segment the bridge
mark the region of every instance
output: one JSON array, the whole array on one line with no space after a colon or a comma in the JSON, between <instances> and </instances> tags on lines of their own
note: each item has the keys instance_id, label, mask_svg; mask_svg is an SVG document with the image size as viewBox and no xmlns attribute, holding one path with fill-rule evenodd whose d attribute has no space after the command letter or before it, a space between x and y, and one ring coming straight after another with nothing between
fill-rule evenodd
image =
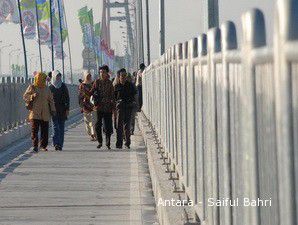
<instances>
[{"instance_id":1,"label":"bridge","mask_svg":"<svg viewBox=\"0 0 298 225\"><path fill-rule=\"evenodd\" d=\"M274 21L274 35L273 48L266 43L265 20L262 10L252 9L242 15L243 38L239 41L235 25L231 20L193 39L172 46L158 59L149 65L143 74L143 109L137 116L137 131L133 137L131 150L97 150L96 145L89 141L85 133L77 100L77 85L68 84L71 98L71 115L67 125L65 150L61 152L51 151L31 154L29 139L30 128L26 118L26 111L21 96L30 81L20 78L2 78L0 85L0 97L2 105L0 109L0 224L153 224L258 225L298 225L297 175L298 171L297 137L298 127L297 95L298 79L298 0L278 0Z\"/></svg>"}]
</instances>

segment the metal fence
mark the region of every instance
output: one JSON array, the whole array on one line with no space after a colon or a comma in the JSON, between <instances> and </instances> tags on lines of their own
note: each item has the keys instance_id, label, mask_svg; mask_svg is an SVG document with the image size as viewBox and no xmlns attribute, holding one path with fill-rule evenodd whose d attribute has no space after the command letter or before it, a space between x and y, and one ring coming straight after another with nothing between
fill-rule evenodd
<instances>
[{"instance_id":1,"label":"metal fence","mask_svg":"<svg viewBox=\"0 0 298 225\"><path fill-rule=\"evenodd\" d=\"M33 82L33 78L30 78L27 83L25 81L23 77L2 77L0 80L0 133L1 133L14 128L26 122L28 117L28 110L26 110L25 105L23 98L23 95L29 84ZM70 96L70 102L71 110L79 108L78 101L78 85L73 85L67 84Z\"/></svg>"},{"instance_id":2,"label":"metal fence","mask_svg":"<svg viewBox=\"0 0 298 225\"><path fill-rule=\"evenodd\" d=\"M226 22L219 28L215 28L187 42L178 44L167 50L165 54L146 69L143 79L144 113L158 135L164 150L190 199L194 201L197 214L203 224L246 225L298 225L298 197L297 193L298 181L298 54L298 0L281 0L277 3L275 19L274 48L267 47L263 12L255 8L242 16L243 32L242 48L238 50L238 44L235 25L231 22ZM213 198L223 200L239 200L239 206L212 207ZM272 200L262 207L244 206L244 197L253 200Z\"/></svg>"}]
</instances>

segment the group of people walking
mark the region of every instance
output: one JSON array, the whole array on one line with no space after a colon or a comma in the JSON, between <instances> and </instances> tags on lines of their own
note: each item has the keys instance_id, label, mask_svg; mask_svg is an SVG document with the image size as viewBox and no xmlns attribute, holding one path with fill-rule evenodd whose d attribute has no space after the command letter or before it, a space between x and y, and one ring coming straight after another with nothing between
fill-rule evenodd
<instances>
[{"instance_id":1,"label":"group of people walking","mask_svg":"<svg viewBox=\"0 0 298 225\"><path fill-rule=\"evenodd\" d=\"M113 119L114 121L114 125L117 135L116 148L122 149L124 144L126 148L130 148L131 140L131 136L134 131L134 124L136 112L140 110L142 106L142 103L137 96L141 96L141 93L137 91L136 81L142 76L142 73L145 68L144 64L141 64L141 69L136 77L127 73L126 69L122 68L117 72L117 76L112 80L110 80L109 71L109 67L105 65L99 68L99 78L92 82L92 76L89 72L85 72L83 80L79 88L79 97L80 105L84 114L84 120L87 132L92 141L98 141L97 149L103 147L103 132L105 135L105 143L107 148L111 149L111 137L113 133ZM139 81L139 87L141 84Z\"/></svg>"},{"instance_id":2,"label":"group of people walking","mask_svg":"<svg viewBox=\"0 0 298 225\"><path fill-rule=\"evenodd\" d=\"M97 149L103 147L103 132L105 135L105 143L108 149L111 149L111 137L113 133L113 128L115 128L117 135L116 148L122 149L124 144L126 148L130 148L131 142L131 136L134 132L134 124L136 112L141 110L142 104L142 74L145 68L145 64L141 64L138 72L133 75L128 74L124 68L119 70L116 77L111 80L109 72L109 67L105 65L99 68L99 77L93 81L91 73L86 71L79 87L79 102L84 118L86 130L92 141L98 141ZM29 119L31 122L31 136L34 153L40 150L47 151L49 135L49 123L52 119L53 133L53 145L56 151L62 151L64 143L64 132L65 122L69 115L70 102L69 93L67 87L62 81L62 74L58 71L52 71L47 75L41 72L36 73L34 77L34 83L28 87L23 96L26 106L29 111ZM40 130L40 139L38 134Z\"/></svg>"}]
</instances>

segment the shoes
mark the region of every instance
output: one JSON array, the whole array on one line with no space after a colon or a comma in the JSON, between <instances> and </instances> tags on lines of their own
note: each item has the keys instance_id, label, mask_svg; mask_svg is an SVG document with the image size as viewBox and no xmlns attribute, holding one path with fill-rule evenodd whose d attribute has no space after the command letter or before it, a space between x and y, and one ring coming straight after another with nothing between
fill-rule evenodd
<instances>
[{"instance_id":1,"label":"shoes","mask_svg":"<svg viewBox=\"0 0 298 225\"><path fill-rule=\"evenodd\" d=\"M33 147L33 153L38 153L38 147Z\"/></svg>"},{"instance_id":2,"label":"shoes","mask_svg":"<svg viewBox=\"0 0 298 225\"><path fill-rule=\"evenodd\" d=\"M116 146L117 149L122 149L122 146Z\"/></svg>"},{"instance_id":3,"label":"shoes","mask_svg":"<svg viewBox=\"0 0 298 225\"><path fill-rule=\"evenodd\" d=\"M62 151L62 147L58 145L55 145L55 150L58 151Z\"/></svg>"},{"instance_id":4,"label":"shoes","mask_svg":"<svg viewBox=\"0 0 298 225\"><path fill-rule=\"evenodd\" d=\"M91 137L90 141L96 141L96 137L93 135L91 135Z\"/></svg>"},{"instance_id":5,"label":"shoes","mask_svg":"<svg viewBox=\"0 0 298 225\"><path fill-rule=\"evenodd\" d=\"M41 148L41 151L47 152L49 150L46 148Z\"/></svg>"},{"instance_id":6,"label":"shoes","mask_svg":"<svg viewBox=\"0 0 298 225\"><path fill-rule=\"evenodd\" d=\"M126 149L130 149L130 145L126 144L125 145Z\"/></svg>"},{"instance_id":7,"label":"shoes","mask_svg":"<svg viewBox=\"0 0 298 225\"><path fill-rule=\"evenodd\" d=\"M110 136L106 136L106 145L108 148L109 150L110 148L110 144L111 146L110 141Z\"/></svg>"},{"instance_id":8,"label":"shoes","mask_svg":"<svg viewBox=\"0 0 298 225\"><path fill-rule=\"evenodd\" d=\"M99 143L97 147L99 150L102 146L102 143Z\"/></svg>"}]
</instances>

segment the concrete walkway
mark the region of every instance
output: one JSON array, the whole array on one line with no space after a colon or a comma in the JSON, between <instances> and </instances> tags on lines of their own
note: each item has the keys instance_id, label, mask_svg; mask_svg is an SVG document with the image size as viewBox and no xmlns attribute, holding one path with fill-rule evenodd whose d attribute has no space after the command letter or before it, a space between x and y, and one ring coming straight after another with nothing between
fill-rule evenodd
<instances>
[{"instance_id":1,"label":"concrete walkway","mask_svg":"<svg viewBox=\"0 0 298 225\"><path fill-rule=\"evenodd\" d=\"M95 142L90 142L81 123L67 130L64 152L56 152L51 149L47 152L41 152L37 154L31 154L29 150L0 169L0 224L11 225L28 224L45 225L72 224L70 225L99 224L124 225L128 224L139 225L157 224L154 200L151 187L151 183L143 139L139 131L132 137L132 150L109 150L105 149L97 150Z\"/></svg>"}]
</instances>

